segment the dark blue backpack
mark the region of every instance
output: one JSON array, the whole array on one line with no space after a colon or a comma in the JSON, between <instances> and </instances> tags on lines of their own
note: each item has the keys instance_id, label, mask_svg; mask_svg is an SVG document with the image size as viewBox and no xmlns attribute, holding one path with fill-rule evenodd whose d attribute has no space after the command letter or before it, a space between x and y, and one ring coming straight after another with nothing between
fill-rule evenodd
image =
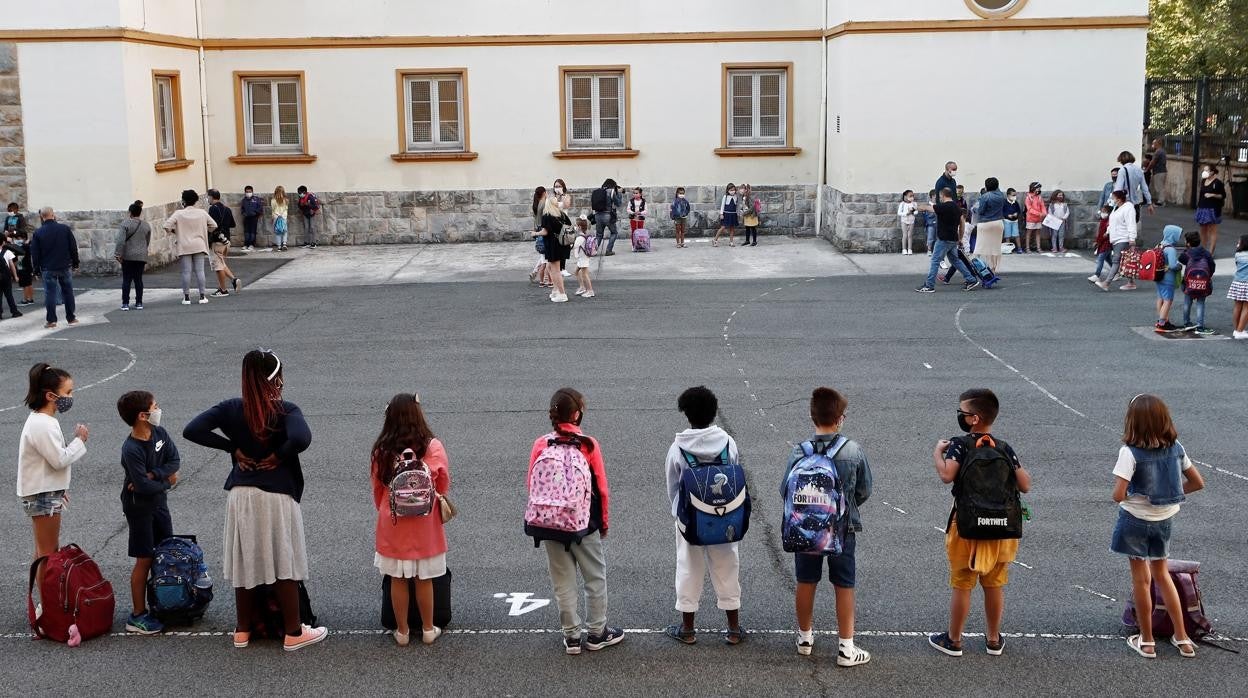
<instances>
[{"instance_id":1,"label":"dark blue backpack","mask_svg":"<svg viewBox=\"0 0 1248 698\"><path fill-rule=\"evenodd\" d=\"M678 528L683 536L690 544L703 546L737 542L743 538L748 528L751 506L744 470L739 463L732 462L727 445L712 463L701 463L696 456L681 449L681 455L689 466L681 476L677 510Z\"/></svg>"},{"instance_id":2,"label":"dark blue backpack","mask_svg":"<svg viewBox=\"0 0 1248 698\"><path fill-rule=\"evenodd\" d=\"M684 218L688 216L690 212L690 205L686 197L678 197L672 202L670 214L672 218Z\"/></svg>"},{"instance_id":3,"label":"dark blue backpack","mask_svg":"<svg viewBox=\"0 0 1248 698\"><path fill-rule=\"evenodd\" d=\"M203 553L194 536L176 536L165 539L155 547L151 571L147 584L148 605L161 621L167 624L182 625L189 624L203 616L213 596L212 581L208 575Z\"/></svg>"}]
</instances>

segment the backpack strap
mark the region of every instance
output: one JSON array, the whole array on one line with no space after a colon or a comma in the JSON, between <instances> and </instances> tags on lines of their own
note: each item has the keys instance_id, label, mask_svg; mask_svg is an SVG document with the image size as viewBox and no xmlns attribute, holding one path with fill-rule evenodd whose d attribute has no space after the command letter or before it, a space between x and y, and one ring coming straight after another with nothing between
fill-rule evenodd
<instances>
[{"instance_id":1,"label":"backpack strap","mask_svg":"<svg viewBox=\"0 0 1248 698\"><path fill-rule=\"evenodd\" d=\"M800 444L800 447L805 457L809 457L815 454L814 444L810 441L805 441Z\"/></svg>"},{"instance_id":2,"label":"backpack strap","mask_svg":"<svg viewBox=\"0 0 1248 698\"><path fill-rule=\"evenodd\" d=\"M692 468L700 466L700 464L695 456L682 448L680 452L687 465Z\"/></svg>"}]
</instances>

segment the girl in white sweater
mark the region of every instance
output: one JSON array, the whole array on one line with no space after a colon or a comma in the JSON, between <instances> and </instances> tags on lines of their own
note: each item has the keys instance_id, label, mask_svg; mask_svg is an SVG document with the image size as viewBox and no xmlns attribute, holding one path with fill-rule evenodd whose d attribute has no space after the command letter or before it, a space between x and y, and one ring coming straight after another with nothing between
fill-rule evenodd
<instances>
[{"instance_id":1,"label":"girl in white sweater","mask_svg":"<svg viewBox=\"0 0 1248 698\"><path fill-rule=\"evenodd\" d=\"M66 491L70 482L72 464L85 456L88 428L81 424L75 425L74 440L67 445L55 414L67 412L73 405L73 380L69 373L45 363L37 363L29 372L29 388L24 402L31 411L21 433L19 444L17 484L17 495L27 516L31 518L35 546L34 560L59 550L59 534L61 515L68 501Z\"/></svg>"}]
</instances>

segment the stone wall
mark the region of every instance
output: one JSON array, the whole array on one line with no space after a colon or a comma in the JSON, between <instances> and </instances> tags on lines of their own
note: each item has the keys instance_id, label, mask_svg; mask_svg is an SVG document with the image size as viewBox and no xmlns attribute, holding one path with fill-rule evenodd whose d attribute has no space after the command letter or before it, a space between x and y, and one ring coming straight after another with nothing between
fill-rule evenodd
<instances>
[{"instance_id":1,"label":"stone wall","mask_svg":"<svg viewBox=\"0 0 1248 698\"><path fill-rule=\"evenodd\" d=\"M24 208L28 207L23 133L16 44L11 42L0 42L0 208L11 202L16 202Z\"/></svg>"},{"instance_id":2,"label":"stone wall","mask_svg":"<svg viewBox=\"0 0 1248 698\"><path fill-rule=\"evenodd\" d=\"M82 273L97 275L120 273L120 266L113 258L118 233L121 223L129 217L127 210L117 211L56 211L57 220L68 225L73 229L78 245ZM179 207L175 203L145 205L143 217L152 227L152 238L148 263L153 266L160 266L173 261L173 238L162 230L162 223ZM37 228L37 215L30 215L27 219Z\"/></svg>"},{"instance_id":3,"label":"stone wall","mask_svg":"<svg viewBox=\"0 0 1248 698\"><path fill-rule=\"evenodd\" d=\"M826 185L821 193L823 200L823 223L819 235L833 243L840 251L860 253L895 253L901 250L901 228L896 211L902 193L870 194L849 194ZM1093 245L1099 221L1097 207L1101 191L1064 191L1072 210L1065 237L1066 246L1071 249L1089 248ZM914 250L925 250L926 231L916 229L914 236ZM926 199L924 193L919 200Z\"/></svg>"}]
</instances>

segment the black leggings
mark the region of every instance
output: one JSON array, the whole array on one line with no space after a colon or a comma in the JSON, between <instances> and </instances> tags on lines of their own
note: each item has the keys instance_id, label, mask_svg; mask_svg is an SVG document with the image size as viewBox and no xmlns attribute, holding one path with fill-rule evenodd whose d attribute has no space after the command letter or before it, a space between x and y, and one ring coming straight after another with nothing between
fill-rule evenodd
<instances>
[{"instance_id":1,"label":"black leggings","mask_svg":"<svg viewBox=\"0 0 1248 698\"><path fill-rule=\"evenodd\" d=\"M751 240L755 244L757 244L757 226L745 226L745 244L751 244Z\"/></svg>"},{"instance_id":2,"label":"black leggings","mask_svg":"<svg viewBox=\"0 0 1248 698\"><path fill-rule=\"evenodd\" d=\"M19 312L12 292L13 284L12 280L7 271L0 272L0 294L3 301L7 302L8 306L13 317L18 316ZM2 314L2 306L0 306L0 314Z\"/></svg>"},{"instance_id":3,"label":"black leggings","mask_svg":"<svg viewBox=\"0 0 1248 698\"><path fill-rule=\"evenodd\" d=\"M129 303L131 285L133 284L135 295L136 304L142 304L144 287L143 277L146 261L132 261L126 260L122 263L122 300L124 305Z\"/></svg>"}]
</instances>

